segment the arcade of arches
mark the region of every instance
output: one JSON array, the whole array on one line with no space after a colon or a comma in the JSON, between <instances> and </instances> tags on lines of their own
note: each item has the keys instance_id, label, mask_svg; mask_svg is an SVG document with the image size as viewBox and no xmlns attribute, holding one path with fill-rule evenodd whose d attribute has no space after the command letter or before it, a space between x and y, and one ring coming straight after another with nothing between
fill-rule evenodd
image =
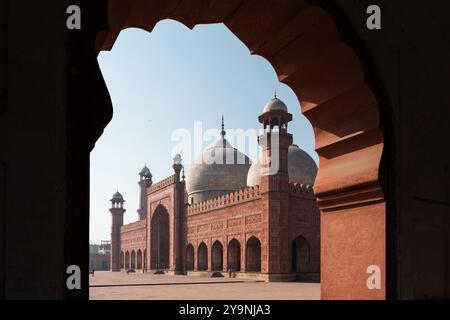
<instances>
[{"instance_id":1,"label":"arcade of arches","mask_svg":"<svg viewBox=\"0 0 450 320\"><path fill-rule=\"evenodd\" d=\"M241 271L241 263L246 266L245 272L261 272L261 244L258 238L253 236L247 241L245 249L246 255L245 262L241 262L241 246L238 240L233 239L228 243L227 258L227 266L223 265L224 257L224 250L221 242L215 241L211 249L211 261L208 260L208 247L203 241L195 251L193 245L189 243L186 248L185 261L186 271L208 271L208 265L212 266L210 271L237 272ZM309 248L309 244L305 238L299 236L292 242L292 272L297 274L310 273L309 260L310 262ZM145 260L142 260L142 251L138 250L137 254L133 251L120 252L120 269L134 268L138 270L142 270L146 269ZM197 267L195 267L194 259L196 255L198 258ZM164 254L167 258L170 250L166 248ZM161 268L165 268L166 264L161 264ZM158 269L157 264L151 269Z\"/></svg>"}]
</instances>

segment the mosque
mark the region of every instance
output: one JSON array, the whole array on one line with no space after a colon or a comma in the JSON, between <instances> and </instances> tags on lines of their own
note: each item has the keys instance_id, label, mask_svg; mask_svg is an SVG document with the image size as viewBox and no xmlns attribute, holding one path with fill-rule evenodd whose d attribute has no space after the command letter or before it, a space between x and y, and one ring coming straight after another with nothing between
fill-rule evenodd
<instances>
[{"instance_id":1,"label":"mosque","mask_svg":"<svg viewBox=\"0 0 450 320\"><path fill-rule=\"evenodd\" d=\"M192 275L222 276L231 269L236 277L248 277L269 281L289 281L302 280L317 281L320 277L320 213L313 190L318 167L310 156L293 143L293 136L288 131L288 123L293 119L285 103L275 96L267 103L258 119L265 131L257 138L262 150L261 158L252 163L249 158L231 145L227 140L223 124L220 139L211 147L205 150L190 167L185 178L180 154L176 155L173 162L174 174L156 183L152 183L152 174L146 166L139 172L140 200L138 221L124 225L123 216L125 212L123 196L117 191L111 199L112 226L111 231L111 271L132 270L147 272ZM212 157L214 161L204 161Z\"/></svg>"}]
</instances>

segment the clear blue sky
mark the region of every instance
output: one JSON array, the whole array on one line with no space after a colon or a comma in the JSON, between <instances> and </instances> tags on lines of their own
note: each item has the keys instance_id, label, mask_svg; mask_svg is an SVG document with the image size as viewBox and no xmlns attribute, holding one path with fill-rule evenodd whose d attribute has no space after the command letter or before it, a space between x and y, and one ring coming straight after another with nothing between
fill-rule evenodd
<instances>
[{"instance_id":1,"label":"clear blue sky","mask_svg":"<svg viewBox=\"0 0 450 320\"><path fill-rule=\"evenodd\" d=\"M91 157L90 241L110 240L111 217L109 211L111 195L118 189L125 197L125 224L137 220L138 196L138 172L146 164L152 172L154 183L172 174L172 150L177 143L170 138L175 129L183 128L193 132L194 121L202 121L203 129L220 128L220 117L224 115L226 128L260 129L257 118L266 103L273 97L275 88L278 97L286 103L294 118L288 130L294 134L294 142L307 152L318 162L318 158L314 150L314 133L309 121L301 115L298 99L289 87L279 82L272 66L263 57L250 55L248 48L222 24L197 26L192 30L175 21L167 20L159 22L151 33L138 29L129 29L122 31L112 50L100 53L98 61L112 100L114 111L113 118L96 144Z\"/></svg>"}]
</instances>

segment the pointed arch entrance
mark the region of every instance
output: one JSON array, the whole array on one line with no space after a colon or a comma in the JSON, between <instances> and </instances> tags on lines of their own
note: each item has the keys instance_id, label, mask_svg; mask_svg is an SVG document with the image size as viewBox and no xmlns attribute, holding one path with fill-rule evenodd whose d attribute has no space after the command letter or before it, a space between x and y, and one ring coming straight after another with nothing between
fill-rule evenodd
<instances>
[{"instance_id":1,"label":"pointed arch entrance","mask_svg":"<svg viewBox=\"0 0 450 320\"><path fill-rule=\"evenodd\" d=\"M142 263L142 251L139 249L137 253L137 258L136 267L137 269L141 269L143 268Z\"/></svg>"},{"instance_id":2,"label":"pointed arch entrance","mask_svg":"<svg viewBox=\"0 0 450 320\"><path fill-rule=\"evenodd\" d=\"M240 271L241 267L241 247L239 241L234 238L229 242L227 250L227 260L228 264L227 269L228 271L231 267L233 271Z\"/></svg>"},{"instance_id":3,"label":"pointed arch entrance","mask_svg":"<svg viewBox=\"0 0 450 320\"><path fill-rule=\"evenodd\" d=\"M163 205L158 205L154 212L152 216L151 223L150 235L151 239L151 269L164 269L169 267L169 247L170 243L169 232L169 215L167 210Z\"/></svg>"},{"instance_id":4,"label":"pointed arch entrance","mask_svg":"<svg viewBox=\"0 0 450 320\"><path fill-rule=\"evenodd\" d=\"M198 248L198 256L197 267L198 271L204 271L208 270L208 249L205 243L203 242L202 241Z\"/></svg>"},{"instance_id":5,"label":"pointed arch entrance","mask_svg":"<svg viewBox=\"0 0 450 320\"><path fill-rule=\"evenodd\" d=\"M130 267L130 255L129 251L126 251L125 258L125 269L129 269Z\"/></svg>"},{"instance_id":6,"label":"pointed arch entrance","mask_svg":"<svg viewBox=\"0 0 450 320\"><path fill-rule=\"evenodd\" d=\"M248 239L246 246L246 272L260 272L261 270L261 243L259 239L253 236Z\"/></svg>"},{"instance_id":7,"label":"pointed arch entrance","mask_svg":"<svg viewBox=\"0 0 450 320\"><path fill-rule=\"evenodd\" d=\"M304 237L300 236L293 240L292 245L292 272L297 273L306 273L310 272L310 244Z\"/></svg>"},{"instance_id":8,"label":"pointed arch entrance","mask_svg":"<svg viewBox=\"0 0 450 320\"><path fill-rule=\"evenodd\" d=\"M223 247L220 241L216 240L218 241L215 241L212 247L211 264L212 271L222 271L223 269Z\"/></svg>"},{"instance_id":9,"label":"pointed arch entrance","mask_svg":"<svg viewBox=\"0 0 450 320\"><path fill-rule=\"evenodd\" d=\"M194 256L195 258L194 252L194 248L192 244L188 244L186 248L186 258L185 265L186 271L193 271L194 269Z\"/></svg>"}]
</instances>

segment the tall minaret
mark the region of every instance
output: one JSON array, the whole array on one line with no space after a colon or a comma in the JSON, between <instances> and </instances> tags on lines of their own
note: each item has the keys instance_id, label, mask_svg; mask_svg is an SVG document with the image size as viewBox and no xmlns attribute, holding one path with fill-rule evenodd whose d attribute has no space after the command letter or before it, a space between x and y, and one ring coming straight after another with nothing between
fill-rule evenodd
<instances>
[{"instance_id":1,"label":"tall minaret","mask_svg":"<svg viewBox=\"0 0 450 320\"><path fill-rule=\"evenodd\" d=\"M121 243L120 234L120 230L123 223L123 217L125 210L123 205L125 201L122 195L117 191L113 196L111 200L111 207L109 210L112 216L111 239L111 271L120 271L120 241Z\"/></svg>"},{"instance_id":2,"label":"tall minaret","mask_svg":"<svg viewBox=\"0 0 450 320\"><path fill-rule=\"evenodd\" d=\"M293 140L292 136L287 130L288 124L292 119L292 114L289 113L285 104L280 100L276 96L268 102L259 118L259 122L263 125L264 133L258 139L259 143L262 147L261 180L261 192L263 204L263 220L269 221L270 228L264 238L262 246L266 252L262 252L262 256L267 258L262 260L261 271L264 273L269 273L275 277L284 277L282 275L290 272L289 264L281 257L286 257L290 255L289 249L288 230L289 194L288 159L288 150Z\"/></svg>"},{"instance_id":3,"label":"tall minaret","mask_svg":"<svg viewBox=\"0 0 450 320\"><path fill-rule=\"evenodd\" d=\"M180 180L180 174L183 167L182 162L182 158L180 154L176 154L173 160L173 167L175 175L174 194L174 230L173 234L174 252L174 270L175 274L182 274L183 272L184 251L183 249L185 246L183 234L184 212L184 179Z\"/></svg>"},{"instance_id":4,"label":"tall minaret","mask_svg":"<svg viewBox=\"0 0 450 320\"><path fill-rule=\"evenodd\" d=\"M137 211L139 216L139 220L142 220L146 218L147 214L147 188L152 185L152 175L150 171L147 167L148 166L144 166L144 167L139 174L140 178L140 180L138 183L140 187L139 209Z\"/></svg>"}]
</instances>

